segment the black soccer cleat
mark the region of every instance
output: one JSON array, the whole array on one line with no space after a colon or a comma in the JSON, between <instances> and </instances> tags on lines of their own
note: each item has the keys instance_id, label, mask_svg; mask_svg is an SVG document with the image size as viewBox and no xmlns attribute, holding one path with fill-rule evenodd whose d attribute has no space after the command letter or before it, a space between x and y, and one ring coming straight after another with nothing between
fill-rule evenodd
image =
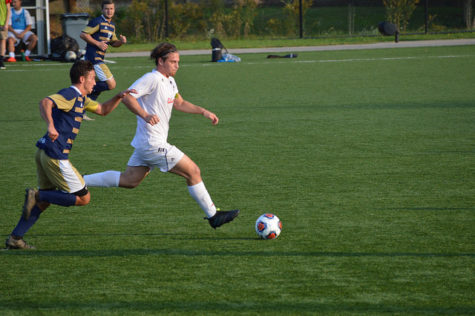
<instances>
[{"instance_id":1,"label":"black soccer cleat","mask_svg":"<svg viewBox=\"0 0 475 316\"><path fill-rule=\"evenodd\" d=\"M204 218L208 220L208 221L211 227L215 229L226 223L230 222L235 218L237 217L240 211L238 210L232 210L230 211L217 211L215 215L210 218Z\"/></svg>"}]
</instances>

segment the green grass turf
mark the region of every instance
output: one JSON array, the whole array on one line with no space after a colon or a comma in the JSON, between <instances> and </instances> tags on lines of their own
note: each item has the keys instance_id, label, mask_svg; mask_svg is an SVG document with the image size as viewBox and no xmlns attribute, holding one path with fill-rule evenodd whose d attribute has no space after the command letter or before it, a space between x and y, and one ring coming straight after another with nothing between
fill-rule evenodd
<instances>
[{"instance_id":1,"label":"green grass turf","mask_svg":"<svg viewBox=\"0 0 475 316\"><path fill-rule=\"evenodd\" d=\"M180 177L155 171L135 190L91 188L92 202L84 208L51 207L24 238L38 247L36 251L0 251L0 315L66 315L215 314L386 314L397 315L474 314L475 142L475 46L455 47L300 53L298 59L266 59L264 54L241 55L243 62L234 64L211 64L208 56L183 56L177 79L182 96L219 114L220 124L215 127L202 117L174 112L169 139L198 163L212 198L221 209L240 208L243 213L232 223L214 231L209 227ZM1 72L2 90L1 147L1 196L0 229L6 238L19 219L25 186L35 185L34 143L46 131L37 109L38 100L68 85L68 64L47 62L9 65ZM122 105L107 117L84 122L70 158L83 174L110 169L123 170L132 151L129 143L135 131L135 117ZM118 82L118 89L124 89L153 66L147 58L118 59L110 67ZM275 212L283 222L283 232L276 241L257 240L253 223L262 212ZM102 102L112 96L111 91L101 96Z\"/></svg>"},{"instance_id":2,"label":"green grass turf","mask_svg":"<svg viewBox=\"0 0 475 316\"><path fill-rule=\"evenodd\" d=\"M223 39L223 44L230 50L237 48L255 48L278 47L315 46L353 44L364 44L386 42L394 42L394 36L345 36L341 36L305 38L302 39L294 38L262 37L250 36L245 39ZM471 32L448 34L406 34L400 35L399 42L411 41L434 40L469 39L475 38L475 33ZM127 44L117 48L111 47L109 52L125 52L150 51L158 44L153 42L141 43L130 39ZM209 38L205 40L192 38L184 40L173 40L173 42L180 50L211 49Z\"/></svg>"}]
</instances>

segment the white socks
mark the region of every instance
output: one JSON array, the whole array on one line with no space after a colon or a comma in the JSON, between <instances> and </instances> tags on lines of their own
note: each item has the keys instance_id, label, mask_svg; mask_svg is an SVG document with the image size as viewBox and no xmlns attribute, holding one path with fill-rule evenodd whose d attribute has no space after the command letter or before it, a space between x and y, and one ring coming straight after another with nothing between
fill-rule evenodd
<instances>
[{"instance_id":1,"label":"white socks","mask_svg":"<svg viewBox=\"0 0 475 316\"><path fill-rule=\"evenodd\" d=\"M206 214L208 218L213 217L216 213L216 208L203 182L201 182L197 184L192 186L188 186L188 189L190 194L195 200L203 210Z\"/></svg>"},{"instance_id":2,"label":"white socks","mask_svg":"<svg viewBox=\"0 0 475 316\"><path fill-rule=\"evenodd\" d=\"M213 217L216 213L216 208L203 182L197 184L192 186L188 186L189 193L193 198L199 205L205 213L208 218ZM85 175L84 179L88 187L118 187L120 179L121 172L117 171L104 171L106 172L97 173L89 175Z\"/></svg>"},{"instance_id":3,"label":"white socks","mask_svg":"<svg viewBox=\"0 0 475 316\"><path fill-rule=\"evenodd\" d=\"M117 171L104 171L106 172L97 173L89 175L85 175L84 178L85 181L87 186L92 187L118 187L120 178L121 172Z\"/></svg>"},{"instance_id":4,"label":"white socks","mask_svg":"<svg viewBox=\"0 0 475 316\"><path fill-rule=\"evenodd\" d=\"M31 52L30 50L26 50L24 54L26 55L24 56L28 56L32 53ZM15 57L15 52L9 52L9 57Z\"/></svg>"}]
</instances>

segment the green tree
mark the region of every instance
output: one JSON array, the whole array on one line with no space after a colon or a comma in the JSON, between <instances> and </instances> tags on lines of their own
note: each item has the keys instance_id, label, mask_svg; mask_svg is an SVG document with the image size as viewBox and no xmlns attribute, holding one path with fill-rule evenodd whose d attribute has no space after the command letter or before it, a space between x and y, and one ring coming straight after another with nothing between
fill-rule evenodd
<instances>
[{"instance_id":1,"label":"green tree","mask_svg":"<svg viewBox=\"0 0 475 316\"><path fill-rule=\"evenodd\" d=\"M298 29L300 10L300 0L282 0L284 13L286 20L284 21L286 32L288 35L292 34L296 34ZM302 6L302 15L304 16L313 3L313 0L301 0Z\"/></svg>"},{"instance_id":2,"label":"green tree","mask_svg":"<svg viewBox=\"0 0 475 316\"><path fill-rule=\"evenodd\" d=\"M383 0L383 3L386 9L386 15L388 21L396 25L399 30L404 31L406 30L409 23L409 20L420 0Z\"/></svg>"},{"instance_id":3,"label":"green tree","mask_svg":"<svg viewBox=\"0 0 475 316\"><path fill-rule=\"evenodd\" d=\"M133 35L137 40L156 41L161 38L163 31L163 11L160 0L133 0L130 6L130 11L128 9L125 17L120 24L120 28L125 35Z\"/></svg>"},{"instance_id":4,"label":"green tree","mask_svg":"<svg viewBox=\"0 0 475 316\"><path fill-rule=\"evenodd\" d=\"M467 29L471 29L475 27L475 16L472 23L472 0L465 0L464 3L464 18L466 26Z\"/></svg>"}]
</instances>

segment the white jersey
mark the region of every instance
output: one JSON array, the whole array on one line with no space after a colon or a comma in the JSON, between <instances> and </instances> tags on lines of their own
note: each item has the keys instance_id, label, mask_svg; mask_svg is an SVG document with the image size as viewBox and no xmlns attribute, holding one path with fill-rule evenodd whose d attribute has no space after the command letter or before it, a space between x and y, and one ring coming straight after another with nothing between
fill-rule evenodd
<instances>
[{"instance_id":1,"label":"white jersey","mask_svg":"<svg viewBox=\"0 0 475 316\"><path fill-rule=\"evenodd\" d=\"M167 143L169 124L173 107L174 100L178 93L178 89L173 77L166 77L156 70L154 70L144 75L131 85L129 89L135 89L138 94L132 94L138 101L141 107L150 114L154 114L158 116L159 122L152 126L137 115L137 126L135 136L131 143L134 148L139 149L156 148L163 144Z\"/></svg>"}]
</instances>

